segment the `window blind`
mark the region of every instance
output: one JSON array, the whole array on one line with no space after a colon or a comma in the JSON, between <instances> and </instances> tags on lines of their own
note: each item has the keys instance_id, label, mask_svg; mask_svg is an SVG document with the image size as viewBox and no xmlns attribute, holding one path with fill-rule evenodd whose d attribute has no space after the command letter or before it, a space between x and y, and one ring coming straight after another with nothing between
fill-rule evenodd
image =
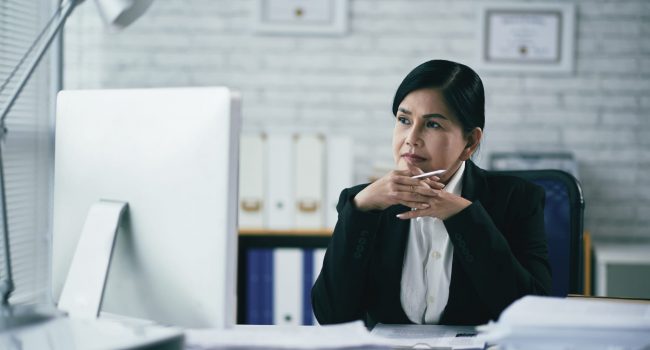
<instances>
[{"instance_id":1,"label":"window blind","mask_svg":"<svg viewBox=\"0 0 650 350\"><path fill-rule=\"evenodd\" d=\"M12 304L45 302L49 301L49 260L49 228L51 212L51 179L53 159L52 139L53 93L51 51L41 62L7 117L6 122L8 133L5 143L4 163L10 245L15 289L10 300ZM0 87L4 83L54 11L54 0L0 0ZM32 55L0 94L0 106L4 106L31 60ZM4 248L0 239L0 267L0 277L4 279Z\"/></svg>"}]
</instances>

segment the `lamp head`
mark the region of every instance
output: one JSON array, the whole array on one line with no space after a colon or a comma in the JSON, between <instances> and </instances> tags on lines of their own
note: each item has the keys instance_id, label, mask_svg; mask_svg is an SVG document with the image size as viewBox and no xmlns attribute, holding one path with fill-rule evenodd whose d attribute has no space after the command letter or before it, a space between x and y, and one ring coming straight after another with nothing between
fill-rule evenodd
<instances>
[{"instance_id":1,"label":"lamp head","mask_svg":"<svg viewBox=\"0 0 650 350\"><path fill-rule=\"evenodd\" d=\"M144 13L154 0L95 0L96 3L101 16L109 27L117 29L122 29L132 23Z\"/></svg>"}]
</instances>

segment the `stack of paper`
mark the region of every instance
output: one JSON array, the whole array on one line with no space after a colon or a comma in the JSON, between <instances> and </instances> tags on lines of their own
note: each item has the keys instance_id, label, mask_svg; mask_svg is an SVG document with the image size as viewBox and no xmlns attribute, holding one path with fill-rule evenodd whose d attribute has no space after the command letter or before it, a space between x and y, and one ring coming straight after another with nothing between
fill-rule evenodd
<instances>
[{"instance_id":1,"label":"stack of paper","mask_svg":"<svg viewBox=\"0 0 650 350\"><path fill-rule=\"evenodd\" d=\"M221 330L186 330L185 350L207 350L257 348L274 349L389 349L385 341L370 334L361 321L357 322L327 326L270 326L238 325L231 329Z\"/></svg>"},{"instance_id":2,"label":"stack of paper","mask_svg":"<svg viewBox=\"0 0 650 350\"><path fill-rule=\"evenodd\" d=\"M484 340L478 339L474 327L470 326L419 325L395 325L377 324L370 333L386 340L392 348L436 349L461 350L482 350L485 346Z\"/></svg>"},{"instance_id":3,"label":"stack of paper","mask_svg":"<svg viewBox=\"0 0 650 350\"><path fill-rule=\"evenodd\" d=\"M505 349L604 349L629 350L650 348L650 303L619 301L608 299L559 298L547 297L527 296L514 303L503 312L498 321L478 328L482 333L480 337L490 343L496 343Z\"/></svg>"}]
</instances>

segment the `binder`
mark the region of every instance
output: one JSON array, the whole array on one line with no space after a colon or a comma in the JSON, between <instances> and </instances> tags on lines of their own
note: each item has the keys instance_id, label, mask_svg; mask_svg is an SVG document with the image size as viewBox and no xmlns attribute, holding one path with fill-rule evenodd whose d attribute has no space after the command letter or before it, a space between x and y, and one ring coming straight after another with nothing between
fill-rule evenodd
<instances>
[{"instance_id":1,"label":"binder","mask_svg":"<svg viewBox=\"0 0 650 350\"><path fill-rule=\"evenodd\" d=\"M246 253L247 265L246 277L247 281L246 298L246 324L263 325L269 325L273 324L273 249L263 248L252 248Z\"/></svg>"},{"instance_id":2,"label":"binder","mask_svg":"<svg viewBox=\"0 0 650 350\"><path fill-rule=\"evenodd\" d=\"M295 223L294 227L298 229L311 228L322 228L324 224L323 204L324 190L324 138L320 135L299 134L294 137L294 150L295 158L294 169L295 199Z\"/></svg>"},{"instance_id":3,"label":"binder","mask_svg":"<svg viewBox=\"0 0 650 350\"><path fill-rule=\"evenodd\" d=\"M263 211L264 209L264 176L266 167L265 160L265 135L260 133L258 134L247 134L241 136L240 145L239 200L239 228L265 228Z\"/></svg>"},{"instance_id":4,"label":"binder","mask_svg":"<svg viewBox=\"0 0 650 350\"><path fill-rule=\"evenodd\" d=\"M353 186L353 143L351 138L347 136L332 136L327 138L326 163L326 167L327 181L325 203L325 227L334 228L338 218L336 207L340 192L344 189Z\"/></svg>"},{"instance_id":5,"label":"binder","mask_svg":"<svg viewBox=\"0 0 650 350\"><path fill-rule=\"evenodd\" d=\"M260 310L260 324L266 325L270 325L274 324L273 318L274 312L274 249L260 249L261 255L259 266L259 273L261 277L260 296L259 306Z\"/></svg>"},{"instance_id":6,"label":"binder","mask_svg":"<svg viewBox=\"0 0 650 350\"><path fill-rule=\"evenodd\" d=\"M302 249L296 248L278 248L274 250L273 259L274 268L273 289L273 324L278 325L302 325L302 311L303 307L302 303L303 291L302 283L303 277L303 267L302 269L303 258Z\"/></svg>"},{"instance_id":7,"label":"binder","mask_svg":"<svg viewBox=\"0 0 650 350\"><path fill-rule=\"evenodd\" d=\"M303 271L302 288L303 286L302 295L302 325L313 325L314 318L313 316L311 300L311 291L314 281L313 274L314 270L313 266L314 262L314 249L303 249Z\"/></svg>"},{"instance_id":8,"label":"binder","mask_svg":"<svg viewBox=\"0 0 650 350\"><path fill-rule=\"evenodd\" d=\"M294 223L293 218L294 214L293 197L293 141L290 134L269 134L267 138L266 156L267 162L266 183L267 195L265 215L267 227L271 229L292 229Z\"/></svg>"},{"instance_id":9,"label":"binder","mask_svg":"<svg viewBox=\"0 0 650 350\"><path fill-rule=\"evenodd\" d=\"M261 253L259 249L250 249L246 254L247 267L246 276L247 285L246 292L246 324L261 324L261 307L260 303L261 299L261 290L262 278L260 275L260 265Z\"/></svg>"}]
</instances>

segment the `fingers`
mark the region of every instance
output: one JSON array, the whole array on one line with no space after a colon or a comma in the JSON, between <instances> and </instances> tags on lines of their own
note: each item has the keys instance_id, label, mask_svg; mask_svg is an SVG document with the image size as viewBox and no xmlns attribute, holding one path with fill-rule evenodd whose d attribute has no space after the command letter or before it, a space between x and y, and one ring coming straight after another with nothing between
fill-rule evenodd
<instances>
[{"instance_id":1,"label":"fingers","mask_svg":"<svg viewBox=\"0 0 650 350\"><path fill-rule=\"evenodd\" d=\"M421 194L416 192L402 192L395 195L394 200L398 203L406 206L411 208L420 209L426 209L431 208L432 204L438 201L441 193L441 190L424 189L426 195Z\"/></svg>"},{"instance_id":2,"label":"fingers","mask_svg":"<svg viewBox=\"0 0 650 350\"><path fill-rule=\"evenodd\" d=\"M446 186L438 181L440 180L436 175L429 178L411 179L411 171L422 173L421 169L411 166L412 170L395 170L385 176L382 182L385 190L384 195L386 196L384 201L388 205L400 204L411 208L420 209L425 209L430 208L431 204L429 202L434 198L439 196L441 190Z\"/></svg>"},{"instance_id":3,"label":"fingers","mask_svg":"<svg viewBox=\"0 0 650 350\"><path fill-rule=\"evenodd\" d=\"M413 179L408 171L397 171L392 174L390 180L393 182L397 184L405 185L409 186L414 185L412 186L417 186L421 184L421 179Z\"/></svg>"},{"instance_id":4,"label":"fingers","mask_svg":"<svg viewBox=\"0 0 650 350\"><path fill-rule=\"evenodd\" d=\"M426 217L428 216L433 217L437 217L437 215L435 215L435 210L429 206L430 207L424 208L418 208L418 210L413 210L409 211L396 215L396 217L402 220L406 220L415 218L420 217Z\"/></svg>"},{"instance_id":5,"label":"fingers","mask_svg":"<svg viewBox=\"0 0 650 350\"><path fill-rule=\"evenodd\" d=\"M429 187L429 183L434 183L435 181L419 179L413 179L409 176L402 176L396 175L398 176L394 176L391 180L396 184L407 186L413 186L417 187L422 185L425 184ZM436 178L436 180L440 180L438 179Z\"/></svg>"},{"instance_id":6,"label":"fingers","mask_svg":"<svg viewBox=\"0 0 650 350\"><path fill-rule=\"evenodd\" d=\"M407 162L406 163L411 176L419 175L424 173L424 171L417 167Z\"/></svg>"},{"instance_id":7,"label":"fingers","mask_svg":"<svg viewBox=\"0 0 650 350\"><path fill-rule=\"evenodd\" d=\"M411 219L417 217L417 215L413 214L419 211L417 210L413 211L410 211L396 215L396 217L402 220L406 220ZM420 214L422 213L417 213Z\"/></svg>"},{"instance_id":8,"label":"fingers","mask_svg":"<svg viewBox=\"0 0 650 350\"><path fill-rule=\"evenodd\" d=\"M419 209L426 209L430 208L430 205L428 203L418 202L407 202L409 201L399 203L410 208Z\"/></svg>"},{"instance_id":9,"label":"fingers","mask_svg":"<svg viewBox=\"0 0 650 350\"><path fill-rule=\"evenodd\" d=\"M429 212L428 214L427 211L423 210L414 210L396 215L398 219L405 220L411 219L413 218L427 216L431 216Z\"/></svg>"},{"instance_id":10,"label":"fingers","mask_svg":"<svg viewBox=\"0 0 650 350\"><path fill-rule=\"evenodd\" d=\"M444 184L440 182L436 182L440 180L438 179L434 180L430 180L428 179L424 181L430 188L434 189L441 190L445 188L445 184Z\"/></svg>"},{"instance_id":11,"label":"fingers","mask_svg":"<svg viewBox=\"0 0 650 350\"><path fill-rule=\"evenodd\" d=\"M412 185L397 185L397 184L393 186L394 192L402 192L416 195L427 196L431 197L432 196L436 196L438 190L432 188L428 186L423 186L422 184Z\"/></svg>"},{"instance_id":12,"label":"fingers","mask_svg":"<svg viewBox=\"0 0 650 350\"><path fill-rule=\"evenodd\" d=\"M425 196L418 193L410 192L394 192L389 195L394 203L404 205L413 208L417 208L419 209L424 208L423 206L425 203L427 208L429 204L428 202L433 196Z\"/></svg>"},{"instance_id":13,"label":"fingers","mask_svg":"<svg viewBox=\"0 0 650 350\"><path fill-rule=\"evenodd\" d=\"M430 207L422 210L420 209L403 213L397 215L398 218L404 220L420 217L428 216L437 218L441 220L445 220L450 217L460 212L470 206L472 202L460 196L442 191L438 191L439 195L437 198L431 198L428 202Z\"/></svg>"}]
</instances>

